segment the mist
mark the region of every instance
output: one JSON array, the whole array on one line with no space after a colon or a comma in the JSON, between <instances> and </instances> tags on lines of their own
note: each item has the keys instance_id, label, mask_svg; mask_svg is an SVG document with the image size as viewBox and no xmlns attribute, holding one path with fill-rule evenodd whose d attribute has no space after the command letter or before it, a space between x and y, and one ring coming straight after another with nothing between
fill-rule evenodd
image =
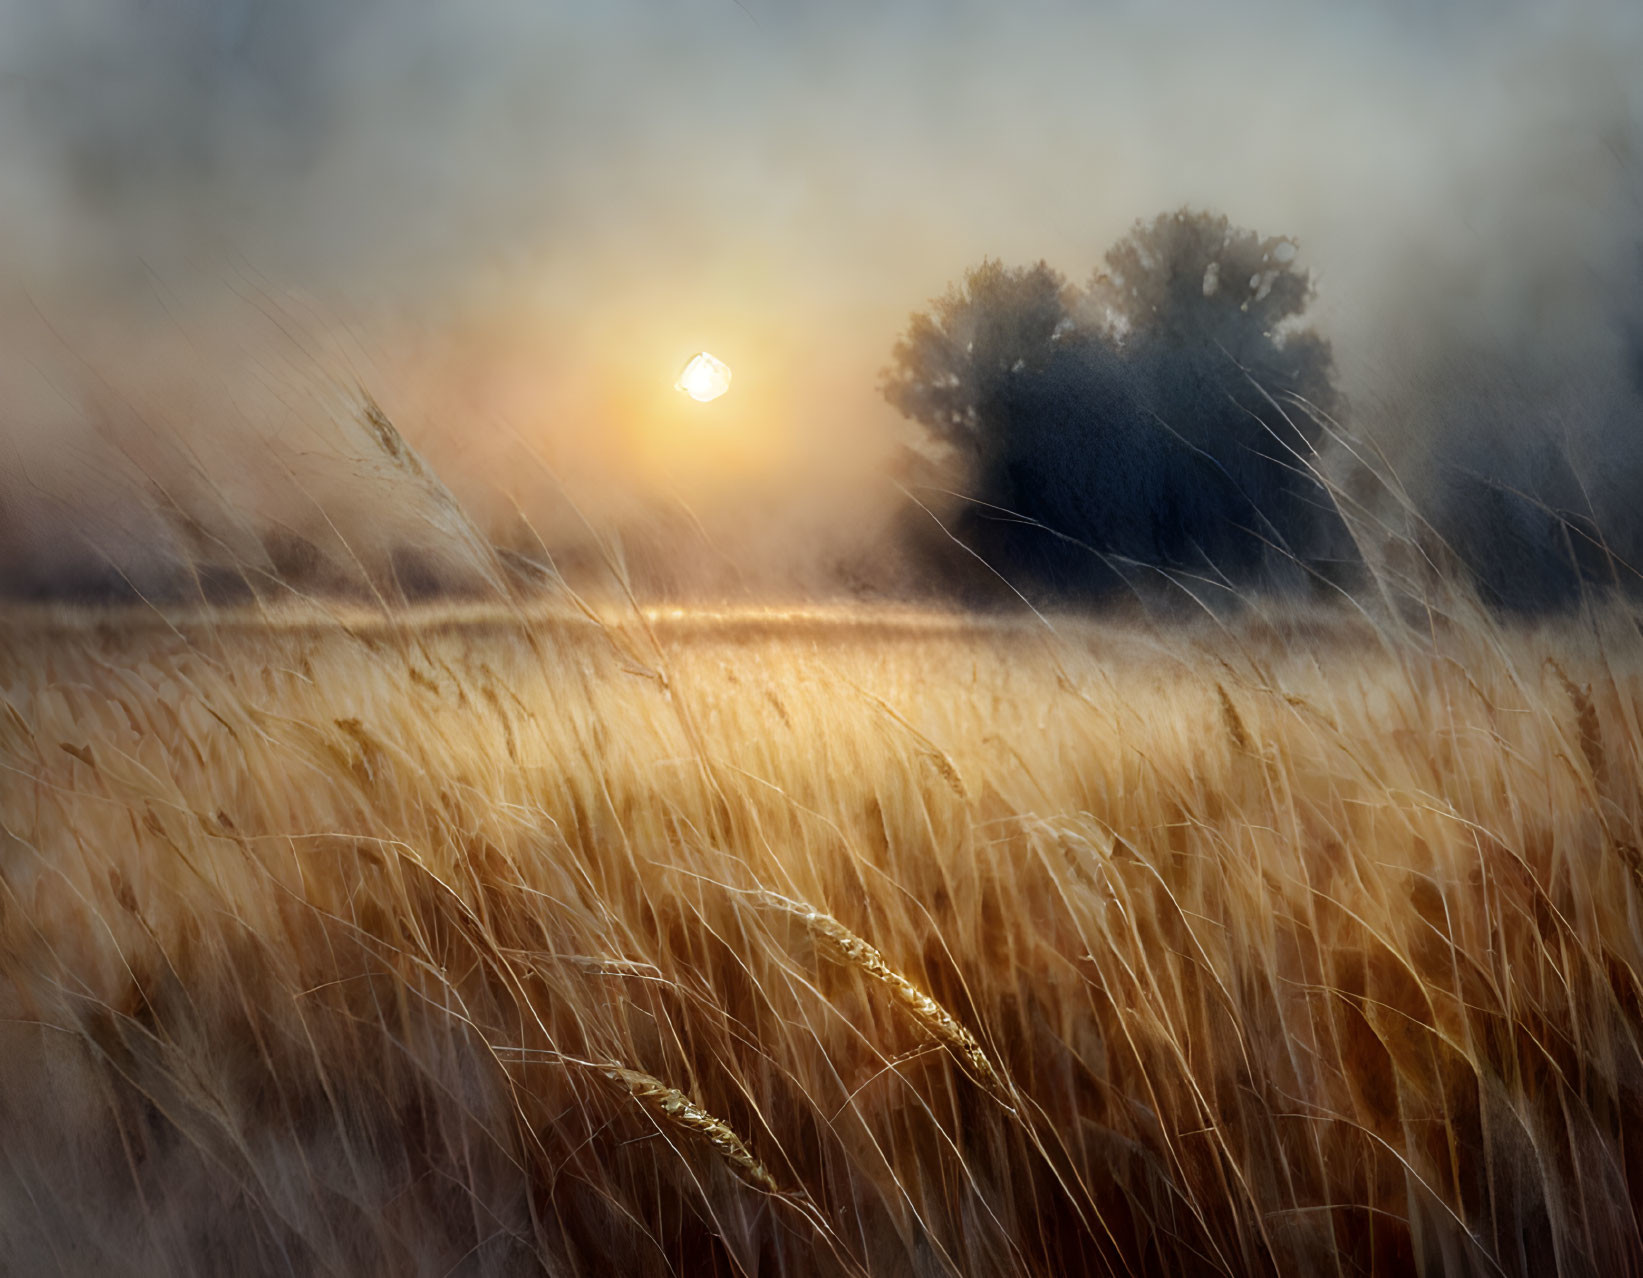
<instances>
[{"instance_id":1,"label":"mist","mask_svg":"<svg viewBox=\"0 0 1643 1278\"><path fill-rule=\"evenodd\" d=\"M1297 242L1318 286L1311 318L1335 350L1342 432L1396 485L1494 588L1555 595L1531 560L1543 507L1587 511L1622 558L1643 552L1639 279L1643 20L1622 5L1505 6L1095 5L623 3L576 7L498 0L470 4L76 0L49 7L0 2L0 532L0 590L33 595L175 590L199 578L178 565L250 563L269 573L414 578L412 594L484 587L486 542L574 559L593 530L616 533L667 591L826 591L893 555L883 542L902 497L890 474L900 449L924 442L877 394L877 376L908 316L986 254L1084 277L1134 221L1186 204ZM702 347L729 361L738 380L716 413L695 413L670 388L678 364ZM1410 511L1369 492L1390 533L1405 530ZM410 447L383 451L368 399ZM1503 519L1527 549L1501 553Z\"/></svg>"}]
</instances>

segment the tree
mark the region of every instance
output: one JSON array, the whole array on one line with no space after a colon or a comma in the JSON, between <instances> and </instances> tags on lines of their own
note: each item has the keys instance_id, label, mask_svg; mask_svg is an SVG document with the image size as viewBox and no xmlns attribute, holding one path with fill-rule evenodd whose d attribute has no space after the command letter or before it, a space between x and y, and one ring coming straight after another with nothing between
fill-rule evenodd
<instances>
[{"instance_id":1,"label":"tree","mask_svg":"<svg viewBox=\"0 0 1643 1278\"><path fill-rule=\"evenodd\" d=\"M1083 296L1081 311L1124 349L1143 411L1177 436L1198 462L1179 476L1176 562L1204 561L1242 581L1278 565L1327 558L1348 544L1332 501L1313 470L1322 431L1319 415L1337 410L1329 343L1301 324L1314 293L1311 275L1300 267L1295 243L1232 227L1225 217L1182 210L1137 227L1111 250Z\"/></svg>"},{"instance_id":2,"label":"tree","mask_svg":"<svg viewBox=\"0 0 1643 1278\"><path fill-rule=\"evenodd\" d=\"M1025 369L1042 370L1059 335L1070 322L1069 305L1073 299L1064 278L1041 261L1032 267L1011 269L990 257L966 273L963 283L932 302L930 313L914 313L907 332L896 344L881 388L891 404L926 427L938 440L962 448L979 448L988 430L981 420L982 410L1006 377Z\"/></svg>"},{"instance_id":3,"label":"tree","mask_svg":"<svg viewBox=\"0 0 1643 1278\"><path fill-rule=\"evenodd\" d=\"M1297 324L1315 294L1310 274L1299 268L1297 244L1285 237L1263 238L1251 231L1232 227L1224 216L1181 210L1137 226L1105 255L1105 270L1095 271L1080 303L1082 317L1132 347L1149 343L1222 354L1230 366L1246 370L1270 389L1305 398L1327 412L1335 396L1329 380L1333 360L1327 342Z\"/></svg>"},{"instance_id":4,"label":"tree","mask_svg":"<svg viewBox=\"0 0 1643 1278\"><path fill-rule=\"evenodd\" d=\"M1099 594L1143 566L1204 571L1241 583L1274 576L1280 565L1320 564L1345 540L1327 492L1312 470L1321 431L1317 415L1335 408L1329 346L1299 323L1313 290L1291 242L1232 228L1225 218L1182 210L1142 225L1112 248L1085 290L1073 290L1045 264L1013 270L989 258L909 325L882 383L888 400L952 450L965 469L969 505L957 515L965 541L1020 585L1024 579L1063 595Z\"/></svg>"}]
</instances>

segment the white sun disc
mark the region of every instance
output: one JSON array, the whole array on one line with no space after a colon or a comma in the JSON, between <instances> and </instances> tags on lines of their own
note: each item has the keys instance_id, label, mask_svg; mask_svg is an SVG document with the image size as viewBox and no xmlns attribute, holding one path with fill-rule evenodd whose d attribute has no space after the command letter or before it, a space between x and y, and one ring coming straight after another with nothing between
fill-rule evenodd
<instances>
[{"instance_id":1,"label":"white sun disc","mask_svg":"<svg viewBox=\"0 0 1643 1278\"><path fill-rule=\"evenodd\" d=\"M721 396L728 390L732 375L729 366L709 353L702 351L693 356L685 365L675 383L675 388L685 393L698 402L708 402Z\"/></svg>"}]
</instances>

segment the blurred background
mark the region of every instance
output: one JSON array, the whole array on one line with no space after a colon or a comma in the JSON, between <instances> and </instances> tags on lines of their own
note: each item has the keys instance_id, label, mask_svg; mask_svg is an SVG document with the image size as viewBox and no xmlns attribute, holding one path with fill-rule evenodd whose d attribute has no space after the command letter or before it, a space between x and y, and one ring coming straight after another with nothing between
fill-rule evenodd
<instances>
[{"instance_id":1,"label":"blurred background","mask_svg":"<svg viewBox=\"0 0 1643 1278\"><path fill-rule=\"evenodd\" d=\"M1503 603L1527 608L1568 599L1567 528L1587 519L1621 560L1643 540L1635 499L1643 473L1643 166L1643 14L1623 3L1122 4L697 0L600 3L260 0L0 0L0 591L20 598L247 597L275 581L303 591L476 592L495 585L489 546L572 575L614 551L646 592L669 597L888 595L941 587L906 534L910 490L952 527L939 495L972 484L978 464L887 403L880 379L910 319L987 257L1017 268L1042 260L1080 289L1136 224L1185 206L1291 243L1313 286L1303 323L1328 345L1332 428L1316 433L1320 467L1343 482L1368 458L1390 536L1429 524ZM704 348L735 369L732 392L704 406L672 389L681 363Z\"/></svg>"}]
</instances>

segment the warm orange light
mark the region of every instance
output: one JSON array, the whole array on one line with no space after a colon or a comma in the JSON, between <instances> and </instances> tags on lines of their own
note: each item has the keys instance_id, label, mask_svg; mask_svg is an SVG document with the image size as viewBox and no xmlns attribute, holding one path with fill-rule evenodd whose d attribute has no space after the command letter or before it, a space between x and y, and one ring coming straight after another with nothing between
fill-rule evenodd
<instances>
[{"instance_id":1,"label":"warm orange light","mask_svg":"<svg viewBox=\"0 0 1643 1278\"><path fill-rule=\"evenodd\" d=\"M693 356L684 367L675 383L675 388L685 393L698 402L707 402L718 398L728 390L731 379L730 367L712 355L704 351Z\"/></svg>"}]
</instances>

